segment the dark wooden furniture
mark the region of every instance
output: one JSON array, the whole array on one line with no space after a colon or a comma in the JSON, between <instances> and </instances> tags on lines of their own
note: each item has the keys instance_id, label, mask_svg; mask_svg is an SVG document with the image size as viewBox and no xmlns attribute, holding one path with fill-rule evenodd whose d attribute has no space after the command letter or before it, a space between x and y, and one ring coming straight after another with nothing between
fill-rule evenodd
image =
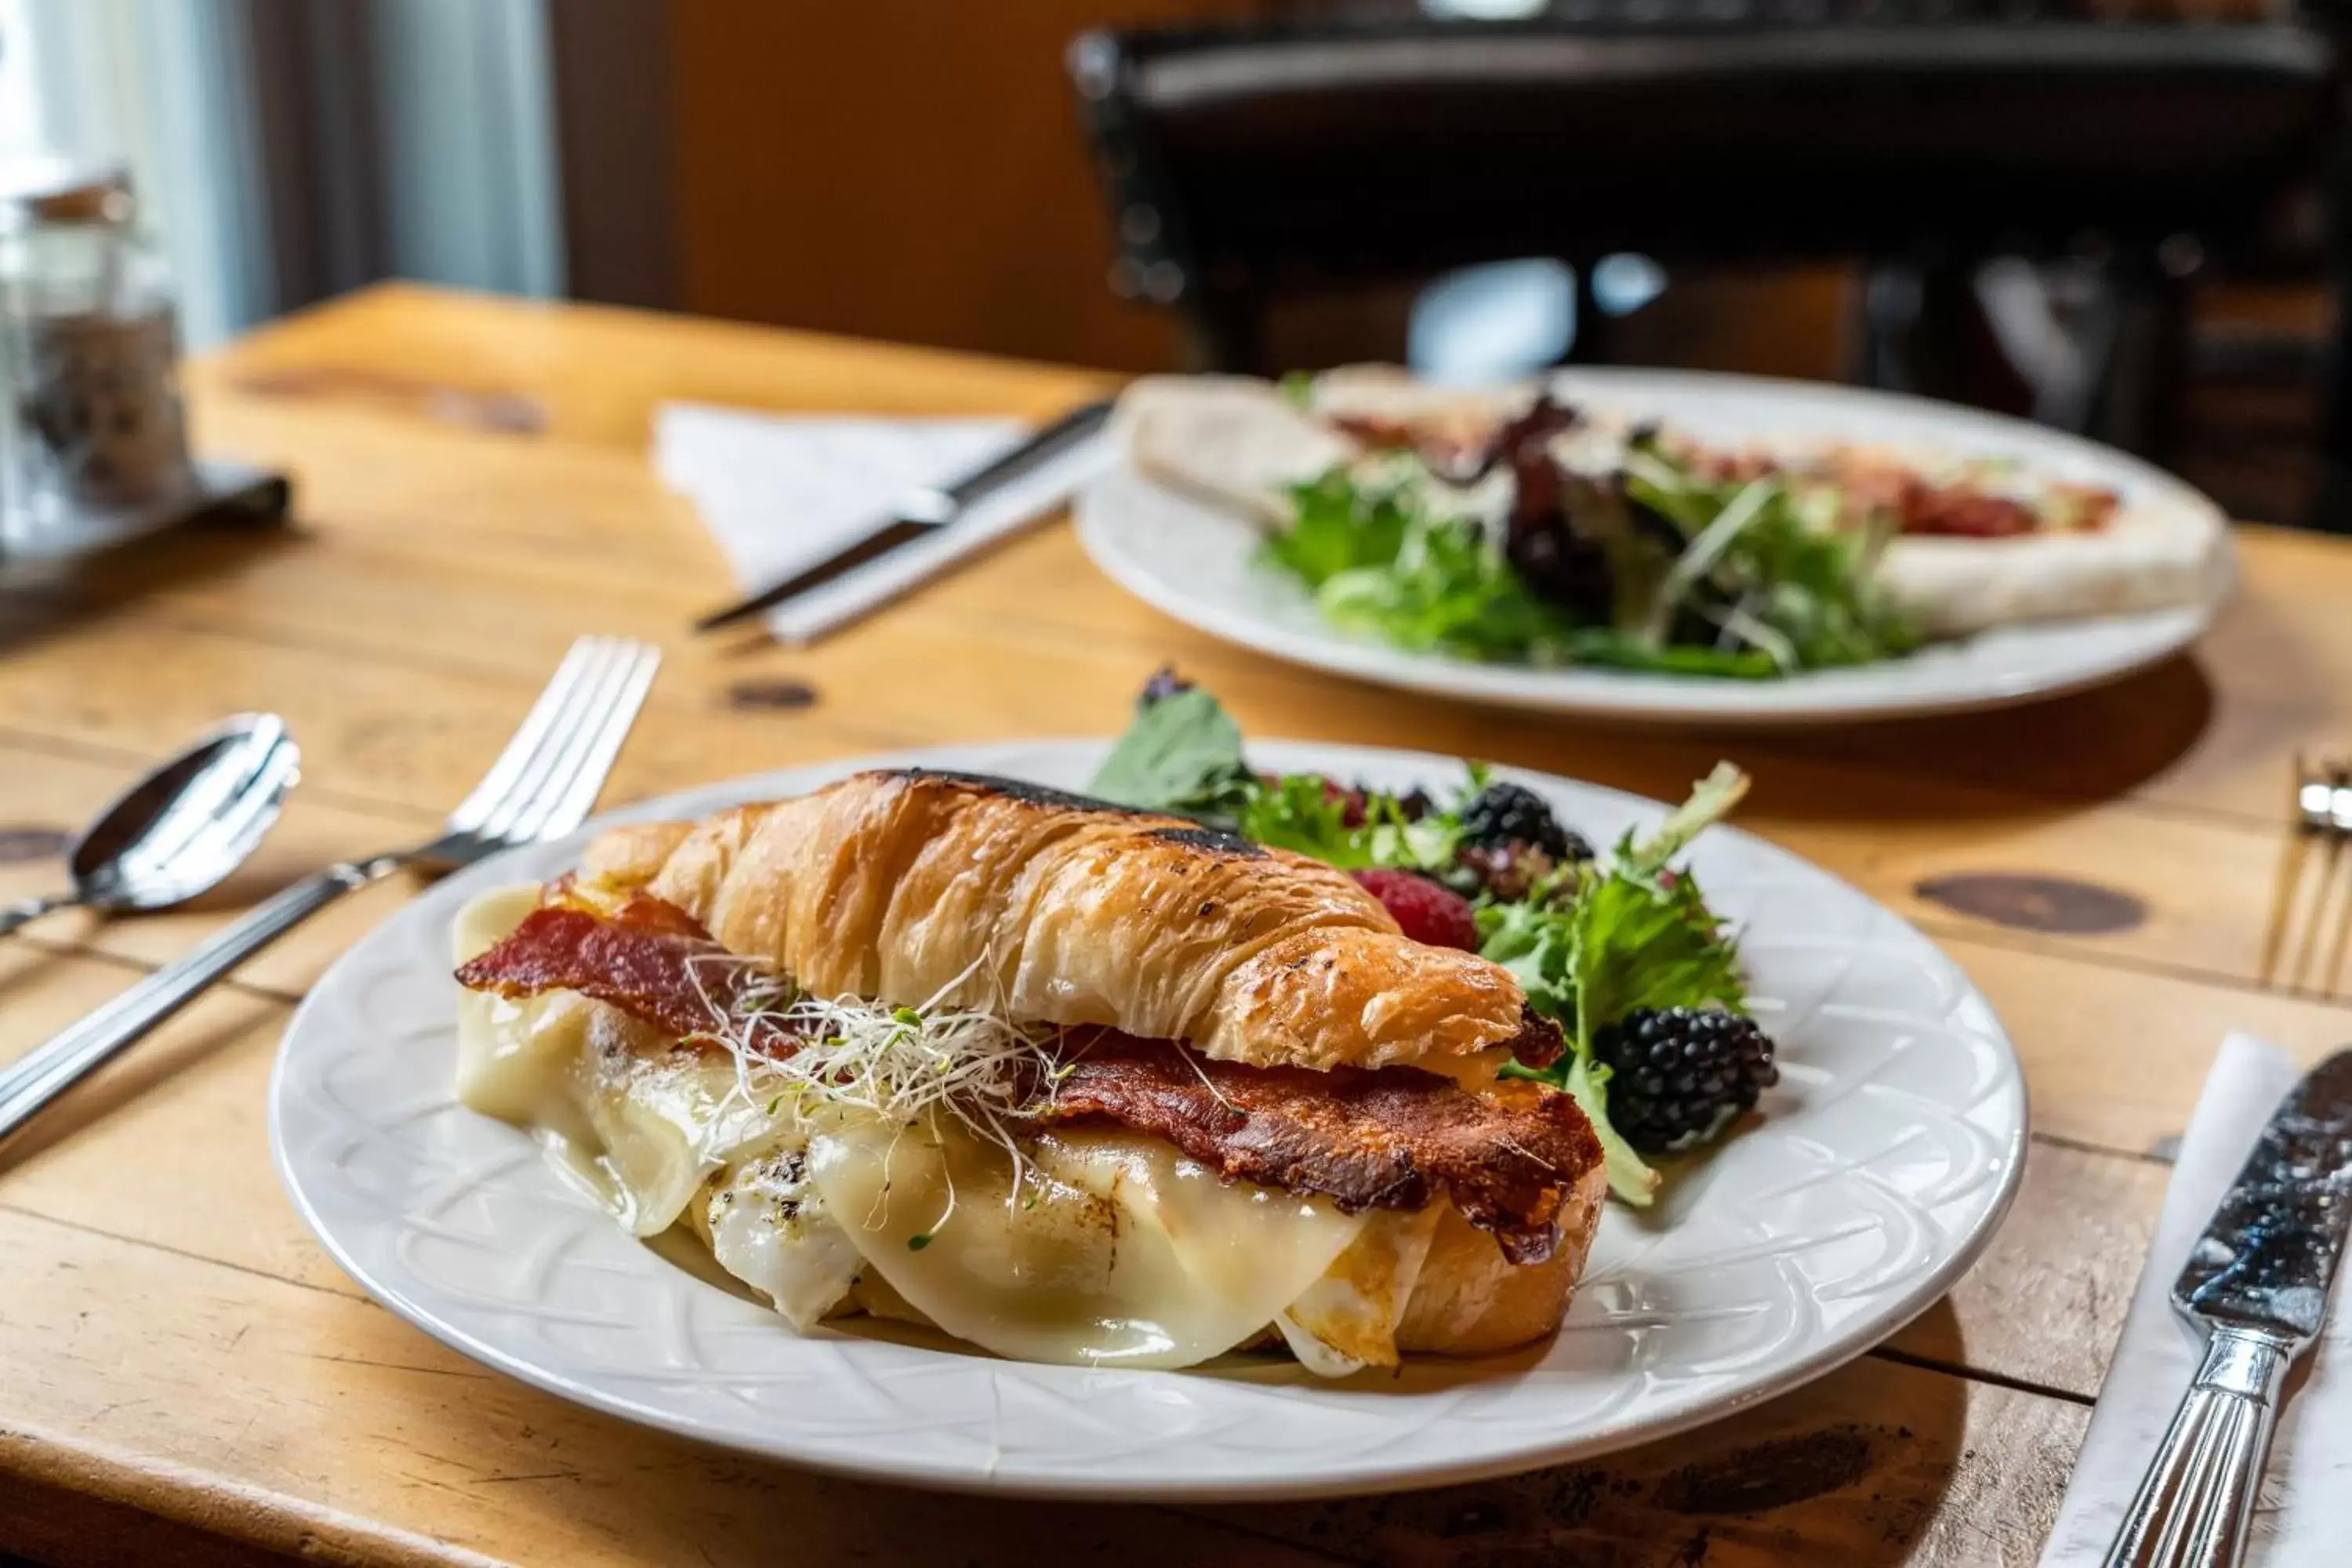
<instances>
[{"instance_id":1,"label":"dark wooden furniture","mask_svg":"<svg viewBox=\"0 0 2352 1568\"><path fill-rule=\"evenodd\" d=\"M2027 8L1815 0L1586 0L1509 23L1441 20L1391 6L1343 8L1304 20L1086 34L1068 56L1109 196L1124 290L1178 310L1206 367L1272 371L1261 325L1280 300L1507 257L1559 257L1589 280L1593 259L1631 250L1675 265L1853 259L1877 269L1856 374L1880 384L1969 400L1984 359L1969 338L1969 278L1991 256L2074 259L2096 284L2095 387L2066 421L2144 452L2166 448L2190 285L2213 268L2318 267L2318 235L2294 218L2332 142L2337 49L2326 30L2299 22L2124 21ZM1605 321L1580 309L1579 357L1607 358Z\"/></svg>"}]
</instances>

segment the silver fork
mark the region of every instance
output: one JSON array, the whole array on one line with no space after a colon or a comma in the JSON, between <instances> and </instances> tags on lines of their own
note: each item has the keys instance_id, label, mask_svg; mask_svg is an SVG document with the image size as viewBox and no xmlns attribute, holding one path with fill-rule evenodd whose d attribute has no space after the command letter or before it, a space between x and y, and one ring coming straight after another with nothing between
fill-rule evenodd
<instances>
[{"instance_id":1,"label":"silver fork","mask_svg":"<svg viewBox=\"0 0 2352 1568\"><path fill-rule=\"evenodd\" d=\"M660 661L657 649L628 639L590 637L578 639L488 773L446 820L443 835L424 845L338 864L287 888L188 953L39 1046L0 1075L0 1139L5 1139L67 1089L163 1021L236 965L335 900L406 866L445 872L508 848L570 831L589 813L639 710Z\"/></svg>"},{"instance_id":2,"label":"silver fork","mask_svg":"<svg viewBox=\"0 0 2352 1568\"><path fill-rule=\"evenodd\" d=\"M2352 759L2323 758L2315 763L2298 753L2294 763L2291 826L2283 844L2258 972L2262 984L2334 994L2352 944L2352 888L2337 900L2325 969L2314 970L2347 842L2352 838ZM2283 968L2291 937L2299 930L2291 965ZM2315 847L2319 849L2316 876L2305 877Z\"/></svg>"}]
</instances>

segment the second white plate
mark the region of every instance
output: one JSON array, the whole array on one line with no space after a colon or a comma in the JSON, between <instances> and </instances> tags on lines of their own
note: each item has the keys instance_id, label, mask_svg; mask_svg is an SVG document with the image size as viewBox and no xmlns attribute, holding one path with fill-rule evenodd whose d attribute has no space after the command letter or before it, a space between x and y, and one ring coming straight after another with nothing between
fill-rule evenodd
<instances>
[{"instance_id":1,"label":"second white plate","mask_svg":"<svg viewBox=\"0 0 2352 1568\"><path fill-rule=\"evenodd\" d=\"M2020 1067L1990 1007L1956 966L1909 925L1832 876L1736 829L1709 830L1691 856L1713 904L1739 925L1758 1014L1781 1044L1782 1079L1757 1126L1674 1176L1663 1204L1646 1215L1612 1206L1562 1332L1550 1343L1490 1361L1412 1363L1400 1373L1327 1384L1286 1360L1237 1355L1186 1373L1091 1369L1005 1362L935 1339L846 1323L803 1336L677 1248L638 1243L547 1169L530 1137L457 1104L450 922L461 904L485 887L549 878L573 864L591 830L493 859L433 889L345 954L310 994L285 1037L271 1089L272 1151L299 1211L341 1265L384 1305L467 1355L582 1404L674 1432L808 1466L909 1484L1053 1496L1203 1500L1328 1495L1464 1480L1596 1453L1704 1422L1822 1373L1893 1331L1943 1293L1990 1237L2021 1174L2026 1105ZM1017 743L900 754L742 780L648 804L625 816L699 816L743 800L802 792L861 766L927 764L1081 788L1105 750L1093 742ZM1258 764L1362 780L1390 790L1458 781L1458 763L1404 752L1287 743L1253 747ZM1516 772L1594 841L1608 841L1663 808L1614 791Z\"/></svg>"},{"instance_id":2,"label":"second white plate","mask_svg":"<svg viewBox=\"0 0 2352 1568\"><path fill-rule=\"evenodd\" d=\"M1261 535L1246 520L1120 468L1095 483L1077 500L1078 536L1092 560L1118 584L1160 611L1214 637L1307 666L1386 685L1501 706L1666 722L1748 726L1817 724L2011 705L2106 682L2172 655L2201 634L2231 585L2225 572L2203 604L2159 612L2009 627L1871 667L1810 672L1774 681L1745 681L1592 668L1547 668L1486 663L1411 652L1331 629L1298 582L1257 562ZM2109 448L2014 419L1931 401L1829 385L1685 372L1580 368L1554 378L1561 395L1729 445L1772 437L1933 447L1977 456L2011 458L2053 478L2116 489L2131 504L2158 501L2221 515L2210 500L2160 470Z\"/></svg>"}]
</instances>

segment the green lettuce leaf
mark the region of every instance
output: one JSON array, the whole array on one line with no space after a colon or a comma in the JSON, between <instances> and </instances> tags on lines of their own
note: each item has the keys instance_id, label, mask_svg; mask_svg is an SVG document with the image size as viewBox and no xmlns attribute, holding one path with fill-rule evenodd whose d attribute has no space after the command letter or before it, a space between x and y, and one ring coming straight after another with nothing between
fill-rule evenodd
<instances>
[{"instance_id":1,"label":"green lettuce leaf","mask_svg":"<svg viewBox=\"0 0 2352 1568\"><path fill-rule=\"evenodd\" d=\"M1802 495L1774 478L1707 481L1654 446L1638 446L1627 455L1624 479L1627 497L1671 521L1690 542L1701 541L1717 521L1738 518L1736 532L1713 539L1703 571L1678 571L1672 578L1675 602L1658 605L1657 623L1721 627L1718 637L1763 653L1789 669L1827 668L1882 660L1911 651L1920 640L1911 624L1875 585L1869 568L1879 540L1832 524L1838 497L1829 490Z\"/></svg>"},{"instance_id":2,"label":"green lettuce leaf","mask_svg":"<svg viewBox=\"0 0 2352 1568\"><path fill-rule=\"evenodd\" d=\"M1537 1010L1562 1024L1570 1048L1551 1069L1506 1069L1549 1083L1575 1096L1601 1137L1612 1192L1638 1207L1654 1201L1659 1176L1613 1130L1607 1113L1608 1068L1592 1056L1593 1034L1638 1008L1715 1007L1743 1013L1747 1003L1735 942L1687 870L1672 871L1666 863L1699 831L1728 811L1746 790L1746 774L1721 763L1650 838L1622 840L1609 862L1575 868L1572 881L1540 889L1526 902L1480 910L1481 954L1512 971Z\"/></svg>"},{"instance_id":3,"label":"green lettuce leaf","mask_svg":"<svg viewBox=\"0 0 2352 1568\"><path fill-rule=\"evenodd\" d=\"M1290 488L1294 519L1288 528L1269 537L1264 548L1268 558L1317 589L1341 574L1363 568L1387 567L1395 562L1413 519L1402 489L1359 486L1344 468L1333 468L1315 480Z\"/></svg>"},{"instance_id":4,"label":"green lettuce leaf","mask_svg":"<svg viewBox=\"0 0 2352 1568\"><path fill-rule=\"evenodd\" d=\"M1654 595L1643 580L1619 575L1619 590L1641 600L1617 626L1591 625L1530 590L1475 519L1429 516L1413 480L1424 471L1412 454L1392 454L1372 478L1339 467L1291 489L1292 522L1265 543L1263 558L1307 586L1330 625L1411 650L1484 661L1592 666L1676 675L1752 679L1895 658L1917 646L1917 633L1872 581L1877 538L1833 526L1836 494L1797 490L1773 478L1710 482L1656 444L1637 444L1626 454L1621 500L1651 514L1652 533L1682 537L1684 554L1660 574ZM1623 526L1622 503L1596 514L1589 495L1579 527ZM1619 498L1615 481L1595 481L1586 490Z\"/></svg>"},{"instance_id":5,"label":"green lettuce leaf","mask_svg":"<svg viewBox=\"0 0 2352 1568\"><path fill-rule=\"evenodd\" d=\"M1241 731L1211 693L1194 687L1139 703L1135 717L1090 782L1087 793L1113 804L1194 816L1228 825L1259 784L1244 759Z\"/></svg>"},{"instance_id":6,"label":"green lettuce leaf","mask_svg":"<svg viewBox=\"0 0 2352 1568\"><path fill-rule=\"evenodd\" d=\"M1348 825L1348 800L1333 795L1320 775L1288 775L1259 786L1238 813L1237 830L1254 841L1310 856L1345 870L1381 868L1412 869L1433 874L1452 867L1463 833L1457 813L1434 810L1410 821L1396 797L1366 791L1357 826Z\"/></svg>"},{"instance_id":7,"label":"green lettuce leaf","mask_svg":"<svg viewBox=\"0 0 2352 1568\"><path fill-rule=\"evenodd\" d=\"M1427 810L1411 820L1399 799L1376 792L1362 792L1358 823L1348 824L1349 802L1318 773L1263 778L1244 761L1240 728L1210 692L1193 687L1139 703L1133 720L1089 783L1087 793L1114 804L1191 816L1263 843L1308 855L1346 870L1379 867L1437 872L1452 866L1462 835L1459 816L1453 811ZM1483 772L1473 766L1465 798L1483 786Z\"/></svg>"}]
</instances>

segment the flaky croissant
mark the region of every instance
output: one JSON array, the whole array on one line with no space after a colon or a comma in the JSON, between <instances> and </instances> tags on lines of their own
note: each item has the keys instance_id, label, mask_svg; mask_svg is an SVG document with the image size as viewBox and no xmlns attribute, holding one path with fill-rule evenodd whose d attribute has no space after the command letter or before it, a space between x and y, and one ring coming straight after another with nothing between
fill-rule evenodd
<instances>
[{"instance_id":1,"label":"flaky croissant","mask_svg":"<svg viewBox=\"0 0 2352 1568\"><path fill-rule=\"evenodd\" d=\"M988 1005L1024 1021L1112 1026L1139 1037L1185 1039L1204 1055L1260 1066L1379 1068L1405 1062L1459 1076L1489 1077L1508 1049L1557 1037L1528 1014L1520 987L1505 970L1471 953L1410 942L1381 904L1343 871L1168 816L1117 808L1010 780L924 770L864 772L803 797L726 810L700 824L662 823L615 828L589 847L582 874L620 887L643 889L688 910L730 951L769 960L816 994L854 994L896 1005Z\"/></svg>"}]
</instances>

